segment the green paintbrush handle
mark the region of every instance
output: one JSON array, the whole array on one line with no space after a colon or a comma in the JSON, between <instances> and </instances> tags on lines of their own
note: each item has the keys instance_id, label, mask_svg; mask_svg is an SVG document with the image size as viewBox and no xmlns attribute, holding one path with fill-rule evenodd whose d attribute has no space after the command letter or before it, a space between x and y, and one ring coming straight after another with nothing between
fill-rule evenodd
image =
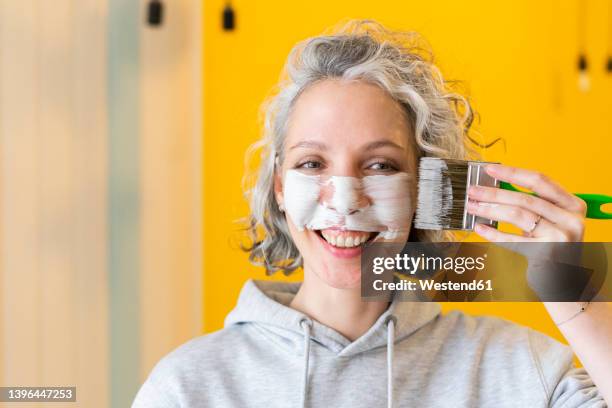
<instances>
[{"instance_id":1,"label":"green paintbrush handle","mask_svg":"<svg viewBox=\"0 0 612 408\"><path fill-rule=\"evenodd\" d=\"M593 219L612 219L612 213L609 213L602 211L601 206L612 203L612 196L601 195L597 194L573 194L582 199L587 205L587 212L586 217ZM535 193L522 191L513 186L513 184L502 181L500 183L500 188L507 190L520 192L535 195Z\"/></svg>"}]
</instances>

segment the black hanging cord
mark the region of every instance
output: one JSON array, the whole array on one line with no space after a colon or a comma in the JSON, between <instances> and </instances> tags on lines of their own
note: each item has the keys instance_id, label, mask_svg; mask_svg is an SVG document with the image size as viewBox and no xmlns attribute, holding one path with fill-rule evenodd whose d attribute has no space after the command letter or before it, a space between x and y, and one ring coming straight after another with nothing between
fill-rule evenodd
<instances>
[{"instance_id":1,"label":"black hanging cord","mask_svg":"<svg viewBox=\"0 0 612 408\"><path fill-rule=\"evenodd\" d=\"M612 0L609 1L608 27L607 50L606 71L608 74L612 73Z\"/></svg>"},{"instance_id":2,"label":"black hanging cord","mask_svg":"<svg viewBox=\"0 0 612 408\"><path fill-rule=\"evenodd\" d=\"M578 0L579 9L577 14L578 22L577 20L578 48L579 53L578 64L578 68L581 70L587 70L586 53L586 13L587 15L586 6L586 0Z\"/></svg>"}]
</instances>

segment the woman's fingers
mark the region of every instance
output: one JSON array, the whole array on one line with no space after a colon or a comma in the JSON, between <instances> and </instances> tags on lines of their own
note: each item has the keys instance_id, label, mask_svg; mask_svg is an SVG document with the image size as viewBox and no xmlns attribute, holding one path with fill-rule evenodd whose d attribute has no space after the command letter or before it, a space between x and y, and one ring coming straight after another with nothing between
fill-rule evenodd
<instances>
[{"instance_id":1,"label":"woman's fingers","mask_svg":"<svg viewBox=\"0 0 612 408\"><path fill-rule=\"evenodd\" d=\"M534 241L565 242L582 240L584 229L584 217L586 213L586 204L580 199L565 191L561 186L540 173L508 166L494 164L490 164L485 167L488 174L498 179L523 187L532 191L537 195L482 186L470 186L468 193L470 200L482 203L468 203L467 212L489 219L510 223L520 228L525 232L522 237L517 235L505 233L480 224L475 231L487 239L499 242L519 242Z\"/></svg>"},{"instance_id":2,"label":"woman's fingers","mask_svg":"<svg viewBox=\"0 0 612 408\"><path fill-rule=\"evenodd\" d=\"M571 240L571 236L541 216L533 212L520 207L503 204L480 202L468 201L468 212L475 215L490 219L512 224L526 232L523 237L538 238L545 238L560 242L564 242Z\"/></svg>"},{"instance_id":3,"label":"woman's fingers","mask_svg":"<svg viewBox=\"0 0 612 408\"><path fill-rule=\"evenodd\" d=\"M470 199L475 201L502 204L508 206L517 207L520 209L508 210L511 214L526 210L536 215L540 215L551 223L539 222L550 225L555 228L548 231L541 231L547 233L550 238L558 241L575 240L582 236L584 232L584 221L583 216L557 206L544 199L524 193L499 189L499 188L479 186L471 186L468 192ZM507 221L496 218L484 217L500 221ZM529 231L522 226L515 224L520 228ZM540 234L540 228L538 228L538 236L545 236ZM510 214L506 214L505 217L514 217Z\"/></svg>"},{"instance_id":4,"label":"woman's fingers","mask_svg":"<svg viewBox=\"0 0 612 408\"><path fill-rule=\"evenodd\" d=\"M518 192L505 190L493 187L477 186L471 186L468 193L471 200L510 205L520 207L540 215L557 224L562 224L574 218L579 218L576 214L557 206L546 200L529 194Z\"/></svg>"},{"instance_id":5,"label":"woman's fingers","mask_svg":"<svg viewBox=\"0 0 612 408\"><path fill-rule=\"evenodd\" d=\"M534 192L542 198L570 212L579 214L583 216L586 214L586 203L577 197L567 192L558 184L543 174L538 172L509 166L494 164L490 164L485 167L485 171L490 175L500 180L514 184L530 190Z\"/></svg>"},{"instance_id":6,"label":"woman's fingers","mask_svg":"<svg viewBox=\"0 0 612 408\"><path fill-rule=\"evenodd\" d=\"M533 231L535 224L543 224L541 221L540 216L530 211L520 207L503 204L483 202L469 201L468 204L468 211L472 214L493 220L510 223L527 232ZM542 232L544 226L540 225L538 229Z\"/></svg>"},{"instance_id":7,"label":"woman's fingers","mask_svg":"<svg viewBox=\"0 0 612 408\"><path fill-rule=\"evenodd\" d=\"M475 224L475 232L491 242L534 242L538 240L530 237L523 237L513 234L502 232L494 228L481 224Z\"/></svg>"}]
</instances>

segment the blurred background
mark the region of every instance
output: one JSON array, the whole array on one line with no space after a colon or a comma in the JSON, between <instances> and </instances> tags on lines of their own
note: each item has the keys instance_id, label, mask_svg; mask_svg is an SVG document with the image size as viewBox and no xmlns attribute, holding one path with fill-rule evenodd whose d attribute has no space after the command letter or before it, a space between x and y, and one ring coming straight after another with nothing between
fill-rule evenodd
<instances>
[{"instance_id":1,"label":"blurred background","mask_svg":"<svg viewBox=\"0 0 612 408\"><path fill-rule=\"evenodd\" d=\"M481 116L475 126L480 144L501 140L480 152L484 159L542 171L572 191L612 194L609 163L612 151L612 0L583 0L488 2L482 0L409 2L352 0L291 3L268 0L0 0L0 386L76 385L78 407L127 407L154 364L165 354L192 337L219 329L247 278L299 280L302 275L265 277L264 270L250 265L239 245L243 238L238 220L249 212L241 190L245 149L259 137L258 107L275 84L291 46L348 18L371 18L393 28L419 31L430 44L445 77L464 81L464 90ZM473 314L494 314L537 329L563 340L540 304L535 303L443 304L444 310L459 308ZM612 231L608 222L587 221L587 241L610 241Z\"/></svg>"}]
</instances>

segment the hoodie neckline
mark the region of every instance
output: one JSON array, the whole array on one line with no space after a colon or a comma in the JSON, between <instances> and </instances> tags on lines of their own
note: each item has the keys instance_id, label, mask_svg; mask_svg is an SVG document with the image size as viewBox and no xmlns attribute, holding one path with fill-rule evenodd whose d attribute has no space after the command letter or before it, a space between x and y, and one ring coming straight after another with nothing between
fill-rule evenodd
<instances>
[{"instance_id":1,"label":"hoodie neckline","mask_svg":"<svg viewBox=\"0 0 612 408\"><path fill-rule=\"evenodd\" d=\"M278 344L298 354L302 350L303 332L301 322L305 319L311 322L310 336L313 341L339 356L350 356L377 348L386 346L387 338L386 322L393 316L395 320L395 342L401 341L440 315L440 306L436 303L399 301L395 295L390 305L364 334L353 342L335 330L312 319L306 315L288 306L300 287L301 282L293 283L248 279L242 289L236 306L225 320L225 327L240 324L252 324L262 330Z\"/></svg>"}]
</instances>

